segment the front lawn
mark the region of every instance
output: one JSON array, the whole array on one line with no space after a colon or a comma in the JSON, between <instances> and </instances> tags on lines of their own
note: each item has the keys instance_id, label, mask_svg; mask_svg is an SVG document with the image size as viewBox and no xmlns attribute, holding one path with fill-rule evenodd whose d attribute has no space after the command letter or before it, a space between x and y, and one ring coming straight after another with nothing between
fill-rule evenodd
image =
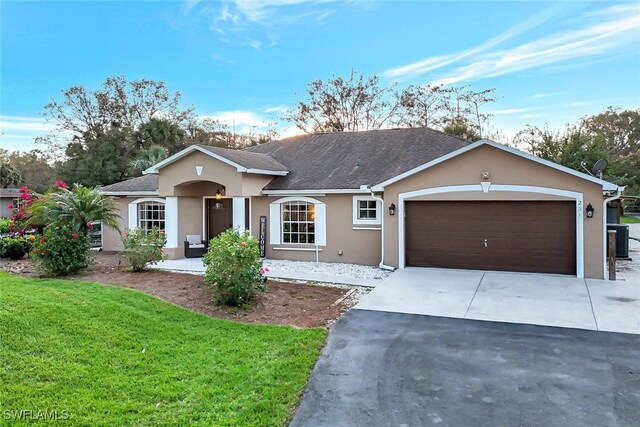
<instances>
[{"instance_id":1,"label":"front lawn","mask_svg":"<svg viewBox=\"0 0 640 427\"><path fill-rule=\"evenodd\" d=\"M621 216L621 218L620 220L621 224L629 224L640 223L640 219L639 217L627 216Z\"/></svg>"},{"instance_id":2,"label":"front lawn","mask_svg":"<svg viewBox=\"0 0 640 427\"><path fill-rule=\"evenodd\" d=\"M47 279L26 279L0 272L0 413L27 411L57 411L58 416L69 416L70 425L165 425L270 426L285 425L292 413L322 346L326 331L319 329L297 329L282 326L250 325L209 318L135 291L92 283Z\"/></svg>"}]
</instances>

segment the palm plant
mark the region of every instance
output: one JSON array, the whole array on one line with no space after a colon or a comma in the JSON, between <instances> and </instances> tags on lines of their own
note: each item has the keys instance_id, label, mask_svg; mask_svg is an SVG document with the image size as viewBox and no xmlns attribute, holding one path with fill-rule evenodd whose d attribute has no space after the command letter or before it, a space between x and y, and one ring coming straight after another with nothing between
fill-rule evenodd
<instances>
[{"instance_id":1,"label":"palm plant","mask_svg":"<svg viewBox=\"0 0 640 427\"><path fill-rule=\"evenodd\" d=\"M118 219L120 218L117 207L113 198L102 194L96 189L75 184L71 190L61 187L49 192L43 197L34 202L29 210L27 224L45 224L60 223L70 225L73 229L86 235L91 227L91 222L101 222L105 225L119 231Z\"/></svg>"},{"instance_id":2,"label":"palm plant","mask_svg":"<svg viewBox=\"0 0 640 427\"><path fill-rule=\"evenodd\" d=\"M136 171L140 170L144 170L158 163L167 158L168 154L168 150L164 147L160 145L151 145L148 149L142 150L139 154L135 159L131 161L129 165L131 169Z\"/></svg>"}]
</instances>

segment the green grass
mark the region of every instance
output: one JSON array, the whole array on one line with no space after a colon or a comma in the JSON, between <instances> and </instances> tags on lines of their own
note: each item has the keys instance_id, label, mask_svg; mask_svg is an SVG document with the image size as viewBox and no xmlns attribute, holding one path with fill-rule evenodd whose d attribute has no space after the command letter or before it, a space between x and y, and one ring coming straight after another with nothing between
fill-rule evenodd
<instances>
[{"instance_id":1,"label":"green grass","mask_svg":"<svg viewBox=\"0 0 640 427\"><path fill-rule=\"evenodd\" d=\"M326 332L321 329L296 329L288 327L244 324L208 318L135 291L91 283L48 279L24 279L0 272L0 417L8 411L33 410L67 412L70 416L67 425L157 425L272 426L285 425L290 417L322 347Z\"/></svg>"},{"instance_id":2,"label":"green grass","mask_svg":"<svg viewBox=\"0 0 640 427\"><path fill-rule=\"evenodd\" d=\"M636 217L626 216L621 216L621 221L620 219L621 224L627 224L640 223L640 218Z\"/></svg>"}]
</instances>

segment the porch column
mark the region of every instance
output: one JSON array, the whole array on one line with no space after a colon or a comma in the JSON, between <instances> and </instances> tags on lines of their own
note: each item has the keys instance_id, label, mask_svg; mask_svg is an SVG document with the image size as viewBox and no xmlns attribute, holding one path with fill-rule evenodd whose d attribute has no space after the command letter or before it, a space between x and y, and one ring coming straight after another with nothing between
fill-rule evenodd
<instances>
[{"instance_id":1,"label":"porch column","mask_svg":"<svg viewBox=\"0 0 640 427\"><path fill-rule=\"evenodd\" d=\"M233 228L242 232L244 231L246 226L245 213L245 200L248 198L242 197L233 197L233 206L232 210L233 214Z\"/></svg>"},{"instance_id":2,"label":"porch column","mask_svg":"<svg viewBox=\"0 0 640 427\"><path fill-rule=\"evenodd\" d=\"M179 230L178 223L178 197L173 196L171 197L166 197L165 206L165 231L167 239L166 248L178 248L180 239L178 234Z\"/></svg>"}]
</instances>

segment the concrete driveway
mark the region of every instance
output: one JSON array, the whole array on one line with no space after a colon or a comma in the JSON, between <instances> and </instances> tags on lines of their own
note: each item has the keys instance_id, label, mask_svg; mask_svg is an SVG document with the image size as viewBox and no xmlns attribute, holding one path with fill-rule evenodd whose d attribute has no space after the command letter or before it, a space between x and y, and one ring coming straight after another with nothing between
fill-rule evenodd
<instances>
[{"instance_id":1,"label":"concrete driveway","mask_svg":"<svg viewBox=\"0 0 640 427\"><path fill-rule=\"evenodd\" d=\"M611 282L556 275L418 268L406 268L395 272L385 279L362 301L354 308L359 309L489 321L552 326L640 334L640 281Z\"/></svg>"},{"instance_id":2,"label":"concrete driveway","mask_svg":"<svg viewBox=\"0 0 640 427\"><path fill-rule=\"evenodd\" d=\"M455 426L625 426L640 425L640 336L517 324L486 322L364 310L350 310L332 327L326 346L312 374L306 391L290 426Z\"/></svg>"}]
</instances>

